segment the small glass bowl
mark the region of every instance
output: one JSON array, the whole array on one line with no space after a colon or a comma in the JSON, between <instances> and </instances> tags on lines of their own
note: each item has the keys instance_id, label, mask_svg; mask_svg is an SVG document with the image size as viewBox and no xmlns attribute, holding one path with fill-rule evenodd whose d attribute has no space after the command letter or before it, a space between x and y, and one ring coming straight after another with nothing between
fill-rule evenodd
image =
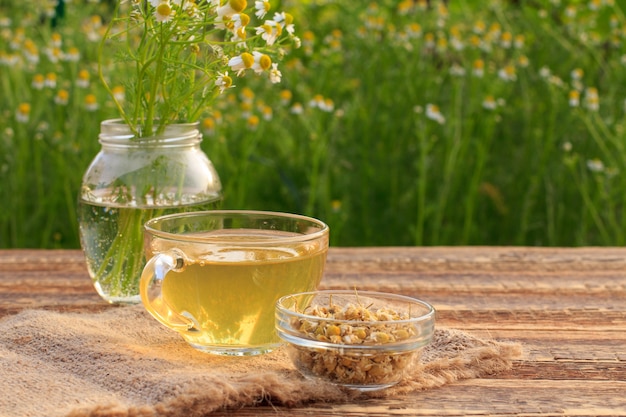
<instances>
[{"instance_id":1,"label":"small glass bowl","mask_svg":"<svg viewBox=\"0 0 626 417\"><path fill-rule=\"evenodd\" d=\"M434 331L435 311L430 304L414 298L400 295L369 291L326 290L287 295L279 299L276 305L276 329L280 338L286 342L289 354L296 368L306 377L319 379L348 388L361 391L374 391L390 387L400 382L417 361L422 348L431 342Z\"/></svg>"}]
</instances>

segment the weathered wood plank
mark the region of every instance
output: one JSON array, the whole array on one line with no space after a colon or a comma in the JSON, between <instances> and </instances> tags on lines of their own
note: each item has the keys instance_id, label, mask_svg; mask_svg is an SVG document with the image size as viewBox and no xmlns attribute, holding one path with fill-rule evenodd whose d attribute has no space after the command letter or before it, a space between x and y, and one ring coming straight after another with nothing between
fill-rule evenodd
<instances>
[{"instance_id":1,"label":"weathered wood plank","mask_svg":"<svg viewBox=\"0 0 626 417\"><path fill-rule=\"evenodd\" d=\"M236 411L237 416L250 416L263 414L280 415L287 415L295 417L310 416L432 416L456 416L473 415L494 417L501 416L624 416L626 412L626 382L582 381L573 381L569 382L536 380L529 381L484 379L466 381L436 389L422 392L413 396L390 399L362 400L347 404L326 404L288 409L281 407L268 407L248 408ZM212 414L216 416L234 415L231 411Z\"/></svg>"},{"instance_id":2,"label":"weathered wood plank","mask_svg":"<svg viewBox=\"0 0 626 417\"><path fill-rule=\"evenodd\" d=\"M214 415L366 416L480 415L487 416L535 415L546 416L626 416L626 256L626 248L486 248L482 247L440 248L331 248L322 287L398 292L423 298L436 306L438 325L462 329L477 335L522 342L525 356L516 362L513 369L491 377L462 382L438 389L392 399L355 401L349 404L313 404L293 409L268 405L219 413ZM64 311L100 311L112 307L100 299L92 288L81 251L0 250L0 317L28 308L40 308Z\"/></svg>"}]
</instances>

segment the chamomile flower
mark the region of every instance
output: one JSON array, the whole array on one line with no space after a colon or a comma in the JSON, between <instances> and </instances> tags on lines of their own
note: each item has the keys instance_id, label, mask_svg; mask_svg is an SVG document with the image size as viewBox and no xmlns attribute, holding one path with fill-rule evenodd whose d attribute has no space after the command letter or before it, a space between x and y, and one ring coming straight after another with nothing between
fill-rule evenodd
<instances>
[{"instance_id":1,"label":"chamomile flower","mask_svg":"<svg viewBox=\"0 0 626 417\"><path fill-rule=\"evenodd\" d=\"M266 20L264 23L256 28L256 34L261 36L262 39L266 41L267 45L273 45L282 32L282 28L276 21L272 20Z\"/></svg>"},{"instance_id":2,"label":"chamomile flower","mask_svg":"<svg viewBox=\"0 0 626 417\"><path fill-rule=\"evenodd\" d=\"M112 90L112 94L114 99L119 102L123 102L125 99L125 90L123 86L114 86Z\"/></svg>"},{"instance_id":3,"label":"chamomile flower","mask_svg":"<svg viewBox=\"0 0 626 417\"><path fill-rule=\"evenodd\" d=\"M273 117L273 111L272 107L267 105L262 105L264 106L261 106L260 110L262 117L265 121L270 121Z\"/></svg>"},{"instance_id":4,"label":"chamomile flower","mask_svg":"<svg viewBox=\"0 0 626 417\"><path fill-rule=\"evenodd\" d=\"M255 2L255 14L258 19L263 19L270 9L270 5L269 1L265 0L258 0L256 1Z\"/></svg>"},{"instance_id":5,"label":"chamomile flower","mask_svg":"<svg viewBox=\"0 0 626 417\"><path fill-rule=\"evenodd\" d=\"M240 92L239 97L242 102L251 104L254 100L255 96L254 92L252 89L248 87L244 87Z\"/></svg>"},{"instance_id":6,"label":"chamomile flower","mask_svg":"<svg viewBox=\"0 0 626 417\"><path fill-rule=\"evenodd\" d=\"M580 81L582 78L584 74L584 71L580 68L575 68L575 69L571 71L570 75L573 81L574 80Z\"/></svg>"},{"instance_id":7,"label":"chamomile flower","mask_svg":"<svg viewBox=\"0 0 626 417\"><path fill-rule=\"evenodd\" d=\"M433 49L435 46L435 35L431 32L429 32L424 35L424 47L427 49Z\"/></svg>"},{"instance_id":8,"label":"chamomile flower","mask_svg":"<svg viewBox=\"0 0 626 417\"><path fill-rule=\"evenodd\" d=\"M278 64L276 63L272 63L272 67L269 71L269 76L271 83L276 84L281 82L282 77L282 73L278 68Z\"/></svg>"},{"instance_id":9,"label":"chamomile flower","mask_svg":"<svg viewBox=\"0 0 626 417\"><path fill-rule=\"evenodd\" d=\"M578 107L580 104L580 92L577 90L571 90L569 93L569 103L570 107Z\"/></svg>"},{"instance_id":10,"label":"chamomile flower","mask_svg":"<svg viewBox=\"0 0 626 417\"><path fill-rule=\"evenodd\" d=\"M324 97L320 94L316 94L309 102L309 106L313 108L318 108L324 105Z\"/></svg>"},{"instance_id":11,"label":"chamomile flower","mask_svg":"<svg viewBox=\"0 0 626 417\"><path fill-rule=\"evenodd\" d=\"M416 39L421 37L423 32L422 33L422 28L420 24L416 22L413 22L407 26L406 31L408 37L413 39L414 38Z\"/></svg>"},{"instance_id":12,"label":"chamomile flower","mask_svg":"<svg viewBox=\"0 0 626 417\"><path fill-rule=\"evenodd\" d=\"M212 117L205 117L202 121L201 128L203 133L207 136L213 136L215 133L215 129L217 126L217 121Z\"/></svg>"},{"instance_id":13,"label":"chamomile flower","mask_svg":"<svg viewBox=\"0 0 626 417\"><path fill-rule=\"evenodd\" d=\"M333 100L329 98L325 98L322 104L319 108L324 111L329 113L333 111L335 107L334 101Z\"/></svg>"},{"instance_id":14,"label":"chamomile flower","mask_svg":"<svg viewBox=\"0 0 626 417\"><path fill-rule=\"evenodd\" d=\"M218 20L224 20L224 18L231 19L232 15L243 12L247 6L247 0L228 0L225 4L217 8Z\"/></svg>"},{"instance_id":15,"label":"chamomile flower","mask_svg":"<svg viewBox=\"0 0 626 417\"><path fill-rule=\"evenodd\" d=\"M483 107L484 108L488 110L495 110L497 107L497 102L493 96L489 95L484 98L482 105Z\"/></svg>"},{"instance_id":16,"label":"chamomile flower","mask_svg":"<svg viewBox=\"0 0 626 417\"><path fill-rule=\"evenodd\" d=\"M529 61L528 57L525 55L520 55L517 60L517 65L522 68L526 68L528 67L530 62Z\"/></svg>"},{"instance_id":17,"label":"chamomile flower","mask_svg":"<svg viewBox=\"0 0 626 417\"><path fill-rule=\"evenodd\" d=\"M250 102L241 102L239 105L240 114L242 118L246 119L250 117L252 115L253 107L252 103Z\"/></svg>"},{"instance_id":18,"label":"chamomile flower","mask_svg":"<svg viewBox=\"0 0 626 417\"><path fill-rule=\"evenodd\" d=\"M587 160L586 164L588 169L593 172L597 172L599 173L604 171L605 169L604 163L599 159L598 158L594 158L594 159Z\"/></svg>"},{"instance_id":19,"label":"chamomile flower","mask_svg":"<svg viewBox=\"0 0 626 417\"><path fill-rule=\"evenodd\" d=\"M252 130L256 130L260 122L260 118L256 115L250 115L247 119L247 127Z\"/></svg>"},{"instance_id":20,"label":"chamomile flower","mask_svg":"<svg viewBox=\"0 0 626 417\"><path fill-rule=\"evenodd\" d=\"M408 15L412 10L414 6L414 5L412 0L402 0L397 6L397 10L400 15Z\"/></svg>"},{"instance_id":21,"label":"chamomile flower","mask_svg":"<svg viewBox=\"0 0 626 417\"><path fill-rule=\"evenodd\" d=\"M99 106L98 102L97 101L97 97L93 94L87 94L85 97L84 101L85 109L88 111L92 112L98 110Z\"/></svg>"},{"instance_id":22,"label":"chamomile flower","mask_svg":"<svg viewBox=\"0 0 626 417\"><path fill-rule=\"evenodd\" d=\"M45 86L45 77L41 74L35 74L32 79L31 84L32 88L36 90L40 90L44 88Z\"/></svg>"},{"instance_id":23,"label":"chamomile flower","mask_svg":"<svg viewBox=\"0 0 626 417\"><path fill-rule=\"evenodd\" d=\"M29 62L36 65L39 61L39 52L37 47L33 41L29 39L24 41L23 49L23 53L25 58Z\"/></svg>"},{"instance_id":24,"label":"chamomile flower","mask_svg":"<svg viewBox=\"0 0 626 417\"><path fill-rule=\"evenodd\" d=\"M486 24L481 20L475 22L472 29L474 33L478 34L482 34L485 32L486 28Z\"/></svg>"},{"instance_id":25,"label":"chamomile flower","mask_svg":"<svg viewBox=\"0 0 626 417\"><path fill-rule=\"evenodd\" d=\"M290 103L293 96L293 94L290 90L284 89L279 94L281 104L286 105Z\"/></svg>"},{"instance_id":26,"label":"chamomile flower","mask_svg":"<svg viewBox=\"0 0 626 417\"><path fill-rule=\"evenodd\" d=\"M577 9L576 6L572 5L570 5L566 7L565 12L565 16L566 16L571 19L575 18L577 13Z\"/></svg>"},{"instance_id":27,"label":"chamomile flower","mask_svg":"<svg viewBox=\"0 0 626 417\"><path fill-rule=\"evenodd\" d=\"M63 56L63 54L62 50L58 47L54 47L50 48L46 48L45 50L45 54L48 59L51 63L55 64L59 62Z\"/></svg>"},{"instance_id":28,"label":"chamomile flower","mask_svg":"<svg viewBox=\"0 0 626 417\"><path fill-rule=\"evenodd\" d=\"M55 32L51 34L51 37L50 44L52 47L59 48L62 46L62 36L57 32Z\"/></svg>"},{"instance_id":29,"label":"chamomile flower","mask_svg":"<svg viewBox=\"0 0 626 417\"><path fill-rule=\"evenodd\" d=\"M31 109L31 105L28 103L21 103L18 107L15 116L17 122L22 123L26 123L29 121Z\"/></svg>"},{"instance_id":30,"label":"chamomile flower","mask_svg":"<svg viewBox=\"0 0 626 417\"><path fill-rule=\"evenodd\" d=\"M598 111L599 109L599 101L598 90L594 87L590 87L586 89L585 94L585 107L590 110L593 111Z\"/></svg>"},{"instance_id":31,"label":"chamomile flower","mask_svg":"<svg viewBox=\"0 0 626 417\"><path fill-rule=\"evenodd\" d=\"M250 23L250 18L247 14L243 13L237 13L231 17L231 21L233 22L233 31L235 31L239 29L244 28Z\"/></svg>"},{"instance_id":32,"label":"chamomile flower","mask_svg":"<svg viewBox=\"0 0 626 417\"><path fill-rule=\"evenodd\" d=\"M562 150L567 153L572 151L573 147L573 145L568 141L567 141L562 144Z\"/></svg>"},{"instance_id":33,"label":"chamomile flower","mask_svg":"<svg viewBox=\"0 0 626 417\"><path fill-rule=\"evenodd\" d=\"M299 115L304 113L304 108L302 104L298 102L295 102L291 107L290 111L292 114Z\"/></svg>"},{"instance_id":34,"label":"chamomile flower","mask_svg":"<svg viewBox=\"0 0 626 417\"><path fill-rule=\"evenodd\" d=\"M584 73L582 69L581 68L577 68L573 70L570 72L572 86L577 90L582 91L584 87L583 86L582 80Z\"/></svg>"},{"instance_id":35,"label":"chamomile flower","mask_svg":"<svg viewBox=\"0 0 626 417\"><path fill-rule=\"evenodd\" d=\"M45 75L44 86L50 88L56 88L57 82L57 77L56 73L51 72Z\"/></svg>"},{"instance_id":36,"label":"chamomile flower","mask_svg":"<svg viewBox=\"0 0 626 417\"><path fill-rule=\"evenodd\" d=\"M602 0L591 0L588 4L588 8L593 11L595 11L599 10L602 4Z\"/></svg>"},{"instance_id":37,"label":"chamomile flower","mask_svg":"<svg viewBox=\"0 0 626 417\"><path fill-rule=\"evenodd\" d=\"M203 119L201 124L201 128L204 134L208 136L212 136L215 132L216 123L214 119L211 117L207 117Z\"/></svg>"},{"instance_id":38,"label":"chamomile flower","mask_svg":"<svg viewBox=\"0 0 626 417\"><path fill-rule=\"evenodd\" d=\"M220 92L220 94L223 94L225 90L229 88L234 87L232 83L232 78L229 76L227 71L223 73L219 72L218 71L218 76L215 82L215 85L219 88Z\"/></svg>"},{"instance_id":39,"label":"chamomile flower","mask_svg":"<svg viewBox=\"0 0 626 417\"><path fill-rule=\"evenodd\" d=\"M498 73L499 78L500 78L505 81L515 81L517 78L516 71L515 67L511 64L509 64L499 70Z\"/></svg>"},{"instance_id":40,"label":"chamomile flower","mask_svg":"<svg viewBox=\"0 0 626 417\"><path fill-rule=\"evenodd\" d=\"M77 86L82 88L86 88L89 86L90 80L90 75L88 71L84 69L83 69L79 71L76 83Z\"/></svg>"},{"instance_id":41,"label":"chamomile flower","mask_svg":"<svg viewBox=\"0 0 626 417\"><path fill-rule=\"evenodd\" d=\"M484 75L484 67L485 65L483 60L481 59L477 59L473 62L472 69L472 74L478 78L482 78Z\"/></svg>"},{"instance_id":42,"label":"chamomile flower","mask_svg":"<svg viewBox=\"0 0 626 417\"><path fill-rule=\"evenodd\" d=\"M67 52L62 55L62 59L67 62L78 62L80 59L80 51L75 47L71 47Z\"/></svg>"},{"instance_id":43,"label":"chamomile flower","mask_svg":"<svg viewBox=\"0 0 626 417\"><path fill-rule=\"evenodd\" d=\"M155 18L157 22L164 23L171 21L173 19L175 12L170 4L168 0L161 0L157 6L155 6L154 13Z\"/></svg>"},{"instance_id":44,"label":"chamomile flower","mask_svg":"<svg viewBox=\"0 0 626 417\"><path fill-rule=\"evenodd\" d=\"M510 32L506 31L501 34L500 40L500 44L504 49L508 49L511 48L512 44L513 36Z\"/></svg>"},{"instance_id":45,"label":"chamomile flower","mask_svg":"<svg viewBox=\"0 0 626 417\"><path fill-rule=\"evenodd\" d=\"M238 76L242 74L247 69L251 69L255 62L255 57L251 54L247 52L244 52L239 55L232 58L228 61L228 64L231 69L236 72Z\"/></svg>"},{"instance_id":46,"label":"chamomile flower","mask_svg":"<svg viewBox=\"0 0 626 417\"><path fill-rule=\"evenodd\" d=\"M295 31L295 27L293 23L293 17L291 14L284 12L275 13L274 17L274 21L283 27L285 31L291 35L293 35Z\"/></svg>"},{"instance_id":47,"label":"chamomile flower","mask_svg":"<svg viewBox=\"0 0 626 417\"><path fill-rule=\"evenodd\" d=\"M426 116L427 118L435 121L440 124L444 124L446 119L445 118L437 105L428 103L426 106Z\"/></svg>"},{"instance_id":48,"label":"chamomile flower","mask_svg":"<svg viewBox=\"0 0 626 417\"><path fill-rule=\"evenodd\" d=\"M449 70L449 71L452 76L461 77L465 76L466 71L465 70L462 66L455 62L451 66Z\"/></svg>"},{"instance_id":49,"label":"chamomile flower","mask_svg":"<svg viewBox=\"0 0 626 417\"><path fill-rule=\"evenodd\" d=\"M253 52L254 61L251 68L258 74L264 72L272 67L272 61L270 56L257 51Z\"/></svg>"},{"instance_id":50,"label":"chamomile flower","mask_svg":"<svg viewBox=\"0 0 626 417\"><path fill-rule=\"evenodd\" d=\"M58 105L63 106L67 105L69 101L69 93L68 91L64 89L60 89L57 93L54 98L54 102Z\"/></svg>"}]
</instances>

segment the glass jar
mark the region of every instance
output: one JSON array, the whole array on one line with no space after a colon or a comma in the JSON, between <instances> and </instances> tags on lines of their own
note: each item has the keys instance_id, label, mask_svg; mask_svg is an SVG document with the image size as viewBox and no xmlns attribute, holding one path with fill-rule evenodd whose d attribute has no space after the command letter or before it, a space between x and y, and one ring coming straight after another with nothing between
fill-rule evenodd
<instances>
[{"instance_id":1,"label":"glass jar","mask_svg":"<svg viewBox=\"0 0 626 417\"><path fill-rule=\"evenodd\" d=\"M99 139L101 149L92 162L83 177L78 203L78 217L81 245L85 255L88 270L97 292L108 302L118 304L132 304L140 302L139 289L140 276L145 264L143 229L144 223L151 218L171 213L209 210L219 207L221 200L221 184L214 166L200 147L202 139L197 123L168 125L162 134L137 138L122 120L108 120L101 123Z\"/></svg>"}]
</instances>

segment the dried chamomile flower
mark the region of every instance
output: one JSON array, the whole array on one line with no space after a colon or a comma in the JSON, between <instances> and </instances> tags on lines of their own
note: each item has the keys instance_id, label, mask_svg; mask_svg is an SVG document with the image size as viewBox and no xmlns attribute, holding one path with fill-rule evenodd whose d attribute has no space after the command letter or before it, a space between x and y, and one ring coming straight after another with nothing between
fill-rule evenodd
<instances>
[{"instance_id":1,"label":"dried chamomile flower","mask_svg":"<svg viewBox=\"0 0 626 417\"><path fill-rule=\"evenodd\" d=\"M317 317L321 320L297 318L293 319L292 326L306 338L336 345L316 348L310 348L301 346L295 347L294 359L297 366L309 373L345 385L382 385L395 382L399 376L413 361L415 352L393 349L394 344L416 335L416 327L405 321L410 318L407 314L401 313L389 308L372 309L368 306L357 304L348 304L342 307L333 303L330 297L328 305L313 305L305 309L303 313L309 316ZM356 347L368 346L367 350Z\"/></svg>"}]
</instances>

